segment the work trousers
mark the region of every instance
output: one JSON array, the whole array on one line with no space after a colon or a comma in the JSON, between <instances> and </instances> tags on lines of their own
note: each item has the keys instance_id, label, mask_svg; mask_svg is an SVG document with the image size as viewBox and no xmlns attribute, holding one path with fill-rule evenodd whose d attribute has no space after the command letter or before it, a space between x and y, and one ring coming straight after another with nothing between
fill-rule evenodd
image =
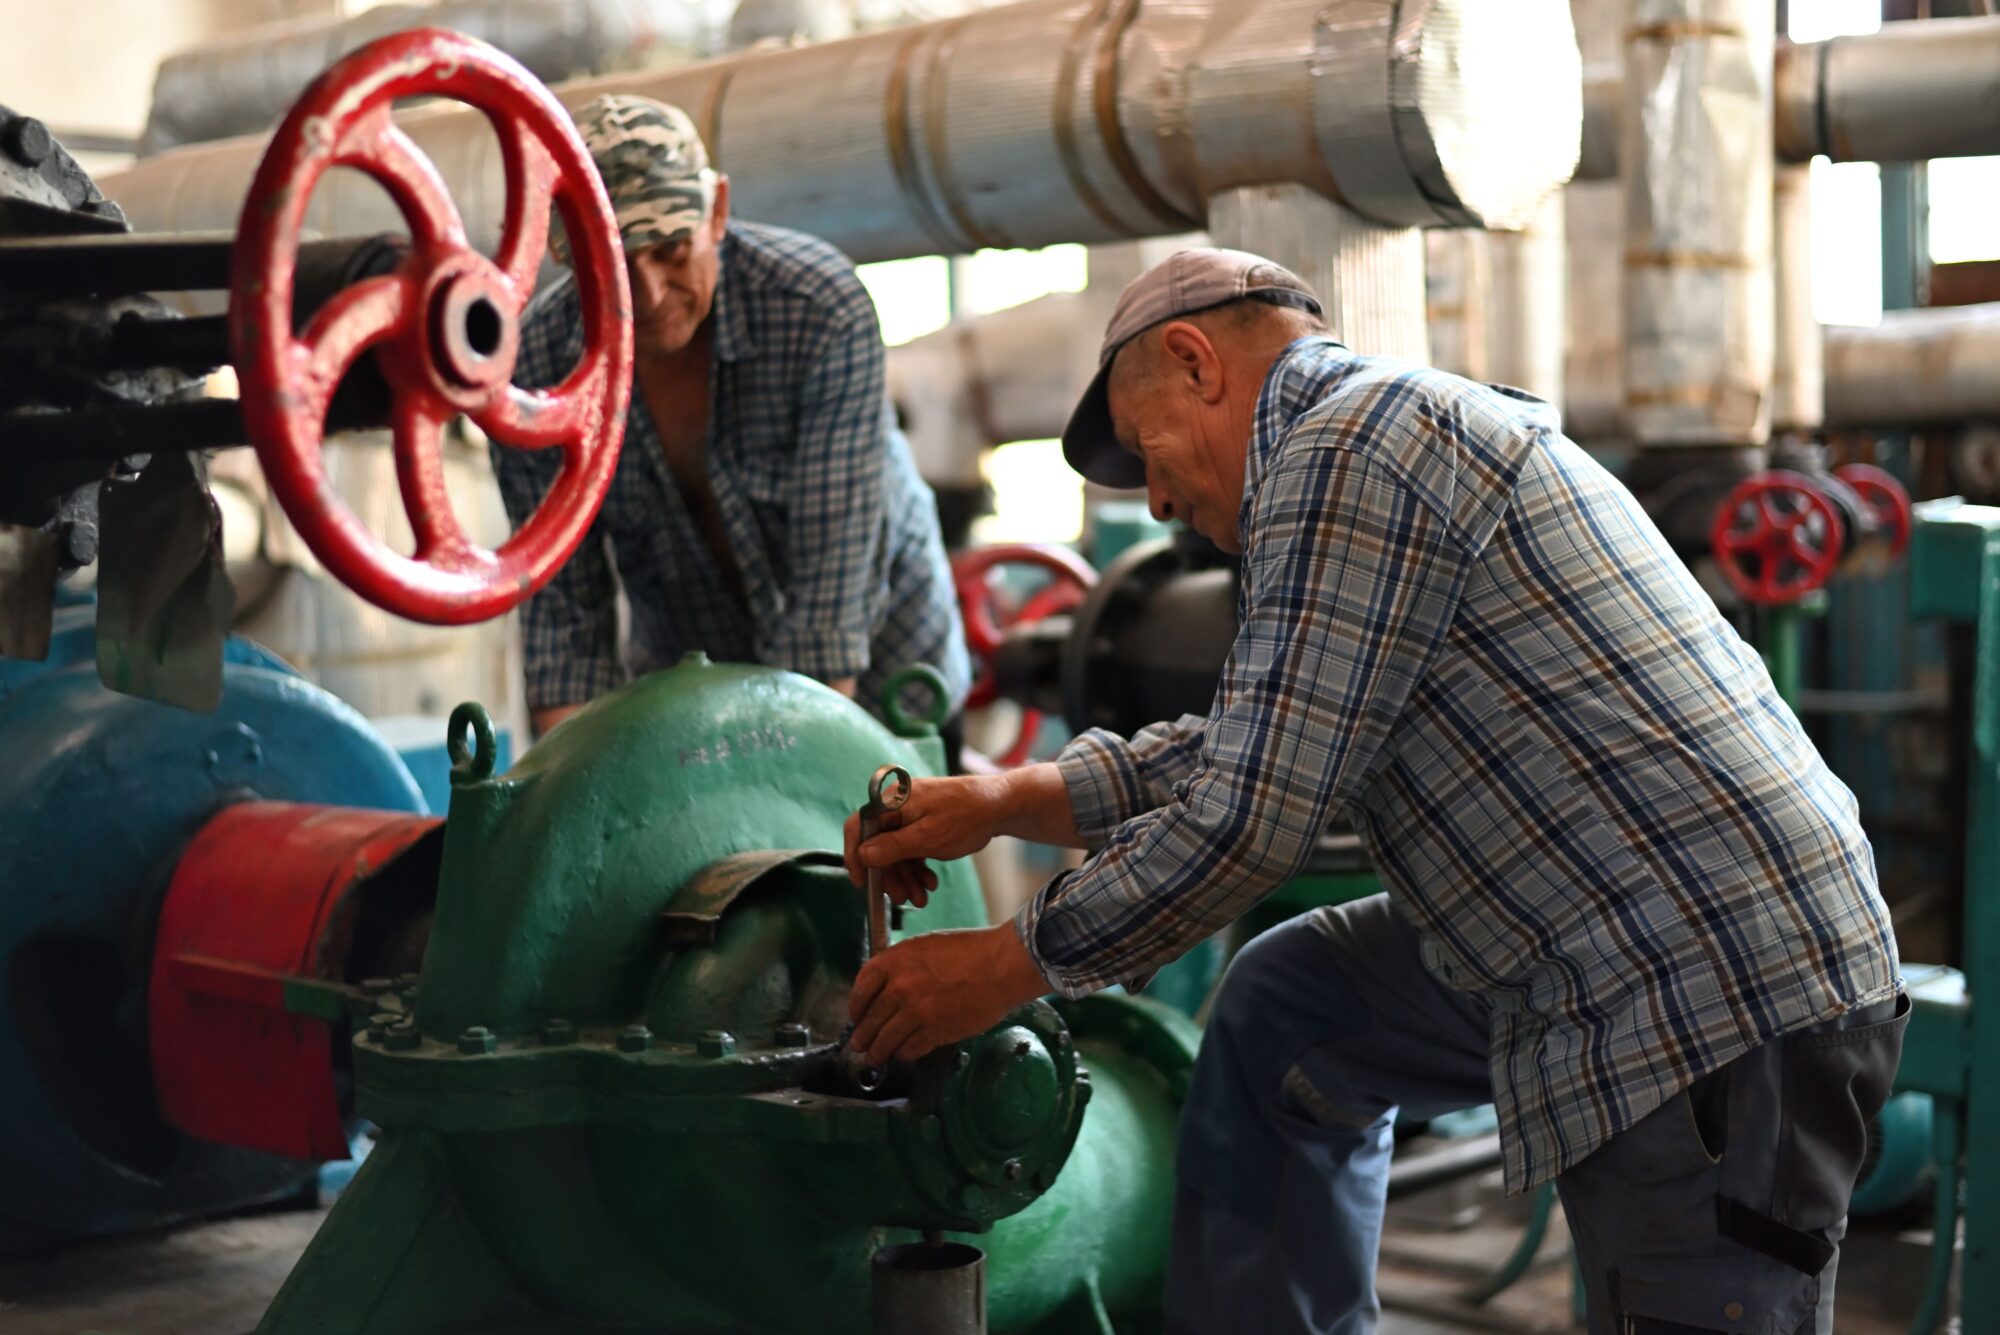
<instances>
[{"instance_id":1,"label":"work trousers","mask_svg":"<svg viewBox=\"0 0 2000 1335\"><path fill-rule=\"evenodd\" d=\"M1367 1335L1380 1315L1374 1283L1395 1117L1426 1118L1492 1101L1489 1013L1474 997L1444 986L1422 965L1415 929L1381 896L1295 918L1260 936L1237 956L1216 999L1183 1114L1166 1310L1169 1335ZM1837 1253L1868 1122L1886 1098L1897 1066L1909 1002L1901 996L1768 1041L1689 1087L1561 1175L1557 1184L1584 1278L1591 1335L1831 1335Z\"/></svg>"}]
</instances>

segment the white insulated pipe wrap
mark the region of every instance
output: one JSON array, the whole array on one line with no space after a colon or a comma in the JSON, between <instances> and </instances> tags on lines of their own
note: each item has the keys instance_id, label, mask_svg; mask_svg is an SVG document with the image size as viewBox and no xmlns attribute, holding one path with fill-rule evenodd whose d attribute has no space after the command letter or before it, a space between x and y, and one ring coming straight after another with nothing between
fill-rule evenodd
<instances>
[{"instance_id":1,"label":"white insulated pipe wrap","mask_svg":"<svg viewBox=\"0 0 2000 1335\"><path fill-rule=\"evenodd\" d=\"M2000 363L2000 302L1962 307L1885 312L1880 324L1872 327L1828 326L1825 330L1825 419L1831 427L1884 427L2000 420L2000 379L1993 371Z\"/></svg>"},{"instance_id":2,"label":"white insulated pipe wrap","mask_svg":"<svg viewBox=\"0 0 2000 1335\"><path fill-rule=\"evenodd\" d=\"M1769 437L1774 315L1772 247L1773 186L1771 61L1776 17L1772 0L1636 0L1627 37L1622 159L1625 201L1623 417L1630 437L1643 446L1757 446Z\"/></svg>"},{"instance_id":3,"label":"white insulated pipe wrap","mask_svg":"<svg viewBox=\"0 0 2000 1335\"><path fill-rule=\"evenodd\" d=\"M561 85L556 93L572 107L610 90L680 103L700 124L743 217L814 231L863 261L997 245L1033 246L1168 234L1203 223L1209 197L1237 186L1302 182L1385 225L1523 226L1574 168L1581 129L1581 92L1573 33L1563 0L1262 0L1034 0L927 24L798 49L750 52L704 65ZM162 153L100 183L144 232L230 229L262 149L262 139L242 139ZM447 105L397 117L446 179L476 245L494 244L504 193L492 137L478 112ZM329 178L319 187L309 219L324 234L352 234L396 225L382 191Z\"/></svg>"}]
</instances>

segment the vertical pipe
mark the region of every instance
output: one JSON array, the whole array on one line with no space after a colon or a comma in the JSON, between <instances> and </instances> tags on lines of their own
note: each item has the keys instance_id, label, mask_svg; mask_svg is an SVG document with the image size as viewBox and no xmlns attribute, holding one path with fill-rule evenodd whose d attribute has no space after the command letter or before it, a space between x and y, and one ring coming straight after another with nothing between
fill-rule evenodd
<instances>
[{"instance_id":1,"label":"vertical pipe","mask_svg":"<svg viewBox=\"0 0 2000 1335\"><path fill-rule=\"evenodd\" d=\"M1629 0L1571 0L1582 63L1591 89L1610 90L1611 115L1586 119L1578 178L1562 191L1566 247L1567 351L1563 371L1563 413L1567 434L1591 444L1609 443L1622 436L1623 360L1623 192L1617 179L1623 83L1624 36L1629 14Z\"/></svg>"},{"instance_id":2,"label":"vertical pipe","mask_svg":"<svg viewBox=\"0 0 2000 1335\"><path fill-rule=\"evenodd\" d=\"M1620 158L1625 190L1625 421L1642 446L1762 446L1769 433L1772 362L1772 106L1773 0L1636 0L1626 41L1626 89Z\"/></svg>"},{"instance_id":3,"label":"vertical pipe","mask_svg":"<svg viewBox=\"0 0 2000 1335\"><path fill-rule=\"evenodd\" d=\"M1281 185L1231 189L1209 200L1209 232L1216 244L1263 255L1297 272L1320 295L1335 336L1361 354L1394 356L1420 362L1430 360L1425 317L1424 241L1419 229L1374 224L1305 186Z\"/></svg>"},{"instance_id":4,"label":"vertical pipe","mask_svg":"<svg viewBox=\"0 0 2000 1335\"><path fill-rule=\"evenodd\" d=\"M1533 221L1518 232L1475 233L1475 243L1486 251L1491 284L1484 333L1488 379L1525 390L1555 405L1563 402L1567 329L1566 211L1562 198L1551 195Z\"/></svg>"},{"instance_id":5,"label":"vertical pipe","mask_svg":"<svg viewBox=\"0 0 2000 1335\"><path fill-rule=\"evenodd\" d=\"M1811 173L1808 167L1787 166L1776 169L1774 204L1774 274L1775 318L1771 391L1771 430L1775 434L1816 432L1824 423L1824 344L1822 331L1813 311L1811 238L1812 222Z\"/></svg>"},{"instance_id":6,"label":"vertical pipe","mask_svg":"<svg viewBox=\"0 0 2000 1335\"><path fill-rule=\"evenodd\" d=\"M1485 233L1463 229L1437 229L1426 233L1426 318L1432 363L1441 369L1484 383L1494 378L1490 369L1486 306L1491 287L1489 263L1491 258Z\"/></svg>"}]
</instances>

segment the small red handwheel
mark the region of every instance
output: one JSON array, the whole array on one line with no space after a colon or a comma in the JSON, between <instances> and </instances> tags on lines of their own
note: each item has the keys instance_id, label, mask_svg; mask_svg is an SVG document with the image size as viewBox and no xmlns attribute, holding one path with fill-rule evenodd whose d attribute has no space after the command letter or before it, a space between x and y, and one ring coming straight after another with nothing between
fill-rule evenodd
<instances>
[{"instance_id":1,"label":"small red handwheel","mask_svg":"<svg viewBox=\"0 0 2000 1335\"><path fill-rule=\"evenodd\" d=\"M965 702L968 708L984 707L999 699L993 661L1008 627L1027 624L1074 610L1097 581L1095 572L1080 557L1061 547L1025 544L1002 544L964 552L953 560L954 581L969 648L979 670ZM1000 607L988 578L995 568L1008 565L1039 566L1054 577L1014 611ZM995 760L1010 768L1025 763L1032 753L1041 720L1040 712L1023 706L1019 735Z\"/></svg>"},{"instance_id":2,"label":"small red handwheel","mask_svg":"<svg viewBox=\"0 0 2000 1335\"><path fill-rule=\"evenodd\" d=\"M1745 479L1734 487L1718 510L1710 532L1712 547L1719 566L1734 589L1749 602L1765 606L1792 603L1825 583L1841 559L1841 530L1830 500L1802 474L1774 469Z\"/></svg>"},{"instance_id":3,"label":"small red handwheel","mask_svg":"<svg viewBox=\"0 0 2000 1335\"><path fill-rule=\"evenodd\" d=\"M1900 556L1907 549L1912 533L1912 510L1908 492L1894 475L1876 466L1863 463L1850 463L1835 470L1834 475L1849 486L1867 508L1876 526L1889 539L1891 556Z\"/></svg>"},{"instance_id":4,"label":"small red handwheel","mask_svg":"<svg viewBox=\"0 0 2000 1335\"><path fill-rule=\"evenodd\" d=\"M273 492L309 547L342 582L382 608L417 621L466 624L502 614L539 589L573 553L593 521L615 471L631 383L632 327L622 245L601 181L564 108L525 68L490 45L447 31L420 28L379 39L341 59L311 84L276 130L242 210L232 264L229 327L244 419ZM386 188L411 230L412 250L395 270L342 289L297 336L291 331L295 264L312 190L333 166L356 168ZM415 537L414 555L402 556L365 528L333 491L322 458L325 417L334 390L357 357L371 348L392 391L391 425L401 493ZM563 467L538 510L495 552L475 544L449 507L440 450L444 426L461 412L504 446L562 451ZM498 138L506 182L506 222L495 259L474 250L436 168L390 119L394 99L437 95L468 103L487 115ZM571 247L585 330L581 362L554 390L529 392L511 385L521 317L542 259L552 203L560 212Z\"/></svg>"}]
</instances>

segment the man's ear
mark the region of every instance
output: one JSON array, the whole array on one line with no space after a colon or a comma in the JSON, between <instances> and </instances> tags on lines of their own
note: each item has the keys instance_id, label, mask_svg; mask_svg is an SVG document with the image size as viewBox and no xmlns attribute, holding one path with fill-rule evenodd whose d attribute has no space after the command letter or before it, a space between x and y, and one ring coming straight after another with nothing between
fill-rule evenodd
<instances>
[{"instance_id":1,"label":"man's ear","mask_svg":"<svg viewBox=\"0 0 2000 1335\"><path fill-rule=\"evenodd\" d=\"M1222 363L1218 352L1199 326L1187 321L1172 321L1162 330L1162 349L1167 370L1182 383L1190 387L1201 401L1212 405L1220 400L1223 390Z\"/></svg>"},{"instance_id":2,"label":"man's ear","mask_svg":"<svg viewBox=\"0 0 2000 1335\"><path fill-rule=\"evenodd\" d=\"M727 175L718 175L715 184L714 203L711 212L711 225L715 236L718 240L725 229L729 218L730 200L730 183Z\"/></svg>"}]
</instances>

